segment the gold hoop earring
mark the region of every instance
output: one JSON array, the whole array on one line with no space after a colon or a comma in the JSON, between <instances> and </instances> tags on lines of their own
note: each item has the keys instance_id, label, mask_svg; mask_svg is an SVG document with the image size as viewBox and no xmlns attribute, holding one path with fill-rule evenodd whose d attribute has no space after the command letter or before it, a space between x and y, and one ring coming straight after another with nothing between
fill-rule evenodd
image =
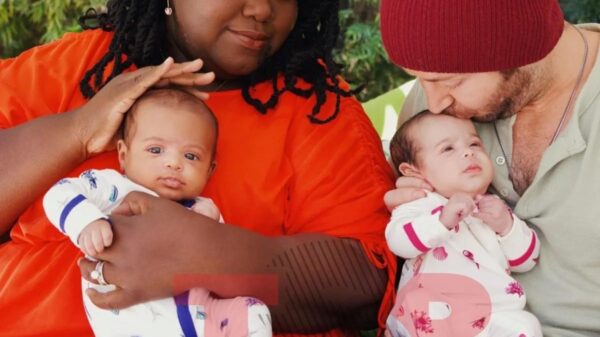
<instances>
[{"instance_id":1,"label":"gold hoop earring","mask_svg":"<svg viewBox=\"0 0 600 337\"><path fill-rule=\"evenodd\" d=\"M170 1L168 0L167 1L167 6L164 11L167 16L171 16L173 12L173 11L170 5Z\"/></svg>"}]
</instances>

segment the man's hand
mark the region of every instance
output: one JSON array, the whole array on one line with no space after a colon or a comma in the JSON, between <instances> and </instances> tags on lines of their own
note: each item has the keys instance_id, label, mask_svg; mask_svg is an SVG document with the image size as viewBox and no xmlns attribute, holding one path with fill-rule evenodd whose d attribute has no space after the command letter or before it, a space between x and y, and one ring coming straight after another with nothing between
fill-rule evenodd
<instances>
[{"instance_id":1,"label":"man's hand","mask_svg":"<svg viewBox=\"0 0 600 337\"><path fill-rule=\"evenodd\" d=\"M396 180L396 189L387 192L384 196L384 201L388 209L392 210L396 207L409 202L422 198L426 196L425 190L430 191L434 190L432 186L424 180L419 178L402 176Z\"/></svg>"},{"instance_id":2,"label":"man's hand","mask_svg":"<svg viewBox=\"0 0 600 337\"><path fill-rule=\"evenodd\" d=\"M478 208L478 212L473 214L473 216L479 218L500 236L504 236L509 233L512 228L513 222L513 218L510 210L506 204L501 199L494 195L481 195L476 198Z\"/></svg>"}]
</instances>

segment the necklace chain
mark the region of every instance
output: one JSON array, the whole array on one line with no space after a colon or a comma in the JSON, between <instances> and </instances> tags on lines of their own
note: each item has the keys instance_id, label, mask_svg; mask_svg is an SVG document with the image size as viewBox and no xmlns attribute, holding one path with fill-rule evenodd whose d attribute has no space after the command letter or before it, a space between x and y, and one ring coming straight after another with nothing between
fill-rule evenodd
<instances>
[{"instance_id":1,"label":"necklace chain","mask_svg":"<svg viewBox=\"0 0 600 337\"><path fill-rule=\"evenodd\" d=\"M577 77L576 82L558 124L551 140L548 147L556 140L562 128L567 116L568 112L573 104L576 93L582 81L585 68L587 61L588 53L588 49L589 49L587 40L579 28L569 23L580 35L584 44L584 52L583 61ZM500 146L501 151L505 159L509 174L509 178L511 175L511 164L509 161L504 148L500 139L499 133L497 127L496 122L494 122L493 125L496 137L498 142Z\"/></svg>"}]
</instances>

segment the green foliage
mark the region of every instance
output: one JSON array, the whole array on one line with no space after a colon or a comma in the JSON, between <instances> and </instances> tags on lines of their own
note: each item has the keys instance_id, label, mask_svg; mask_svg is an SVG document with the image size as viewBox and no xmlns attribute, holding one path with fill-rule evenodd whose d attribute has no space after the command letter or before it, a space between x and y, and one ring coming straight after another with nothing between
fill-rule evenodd
<instances>
[{"instance_id":1,"label":"green foliage","mask_svg":"<svg viewBox=\"0 0 600 337\"><path fill-rule=\"evenodd\" d=\"M89 7L99 8L105 4L107 0L4 0L0 0L0 57L8 57L13 56L30 47L57 39L66 32L80 31L77 20Z\"/></svg>"},{"instance_id":2,"label":"green foliage","mask_svg":"<svg viewBox=\"0 0 600 337\"><path fill-rule=\"evenodd\" d=\"M390 63L382 43L379 28L379 17L378 12L379 0L347 0L342 3L342 8L339 13L343 45L334 52L335 61L344 65L343 74L344 78L354 86L364 85L365 87L358 95L359 100L364 101L377 96L394 88L406 81L409 77L397 67Z\"/></svg>"},{"instance_id":3,"label":"green foliage","mask_svg":"<svg viewBox=\"0 0 600 337\"><path fill-rule=\"evenodd\" d=\"M364 84L365 88L359 95L359 99L365 101L397 87L409 78L405 73L390 63L383 47L379 31L379 0L340 0L341 45L334 52L335 61L345 66L342 76L355 87ZM89 7L99 8L105 5L106 0L0 0L0 58L13 56L30 47L57 39L65 33L80 30L77 20ZM574 23L585 22L600 22L600 0L560 0L566 19Z\"/></svg>"},{"instance_id":4,"label":"green foliage","mask_svg":"<svg viewBox=\"0 0 600 337\"><path fill-rule=\"evenodd\" d=\"M600 22L600 0L561 0L560 2L567 20L573 23Z\"/></svg>"}]
</instances>

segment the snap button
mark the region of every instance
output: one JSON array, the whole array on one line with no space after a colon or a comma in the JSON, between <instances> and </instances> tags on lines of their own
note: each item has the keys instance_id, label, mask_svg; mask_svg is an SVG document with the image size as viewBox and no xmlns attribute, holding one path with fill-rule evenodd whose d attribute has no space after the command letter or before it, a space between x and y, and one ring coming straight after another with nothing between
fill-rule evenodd
<instances>
[{"instance_id":1,"label":"snap button","mask_svg":"<svg viewBox=\"0 0 600 337\"><path fill-rule=\"evenodd\" d=\"M504 165L506 161L506 159L502 156L497 156L495 160L497 165Z\"/></svg>"}]
</instances>

